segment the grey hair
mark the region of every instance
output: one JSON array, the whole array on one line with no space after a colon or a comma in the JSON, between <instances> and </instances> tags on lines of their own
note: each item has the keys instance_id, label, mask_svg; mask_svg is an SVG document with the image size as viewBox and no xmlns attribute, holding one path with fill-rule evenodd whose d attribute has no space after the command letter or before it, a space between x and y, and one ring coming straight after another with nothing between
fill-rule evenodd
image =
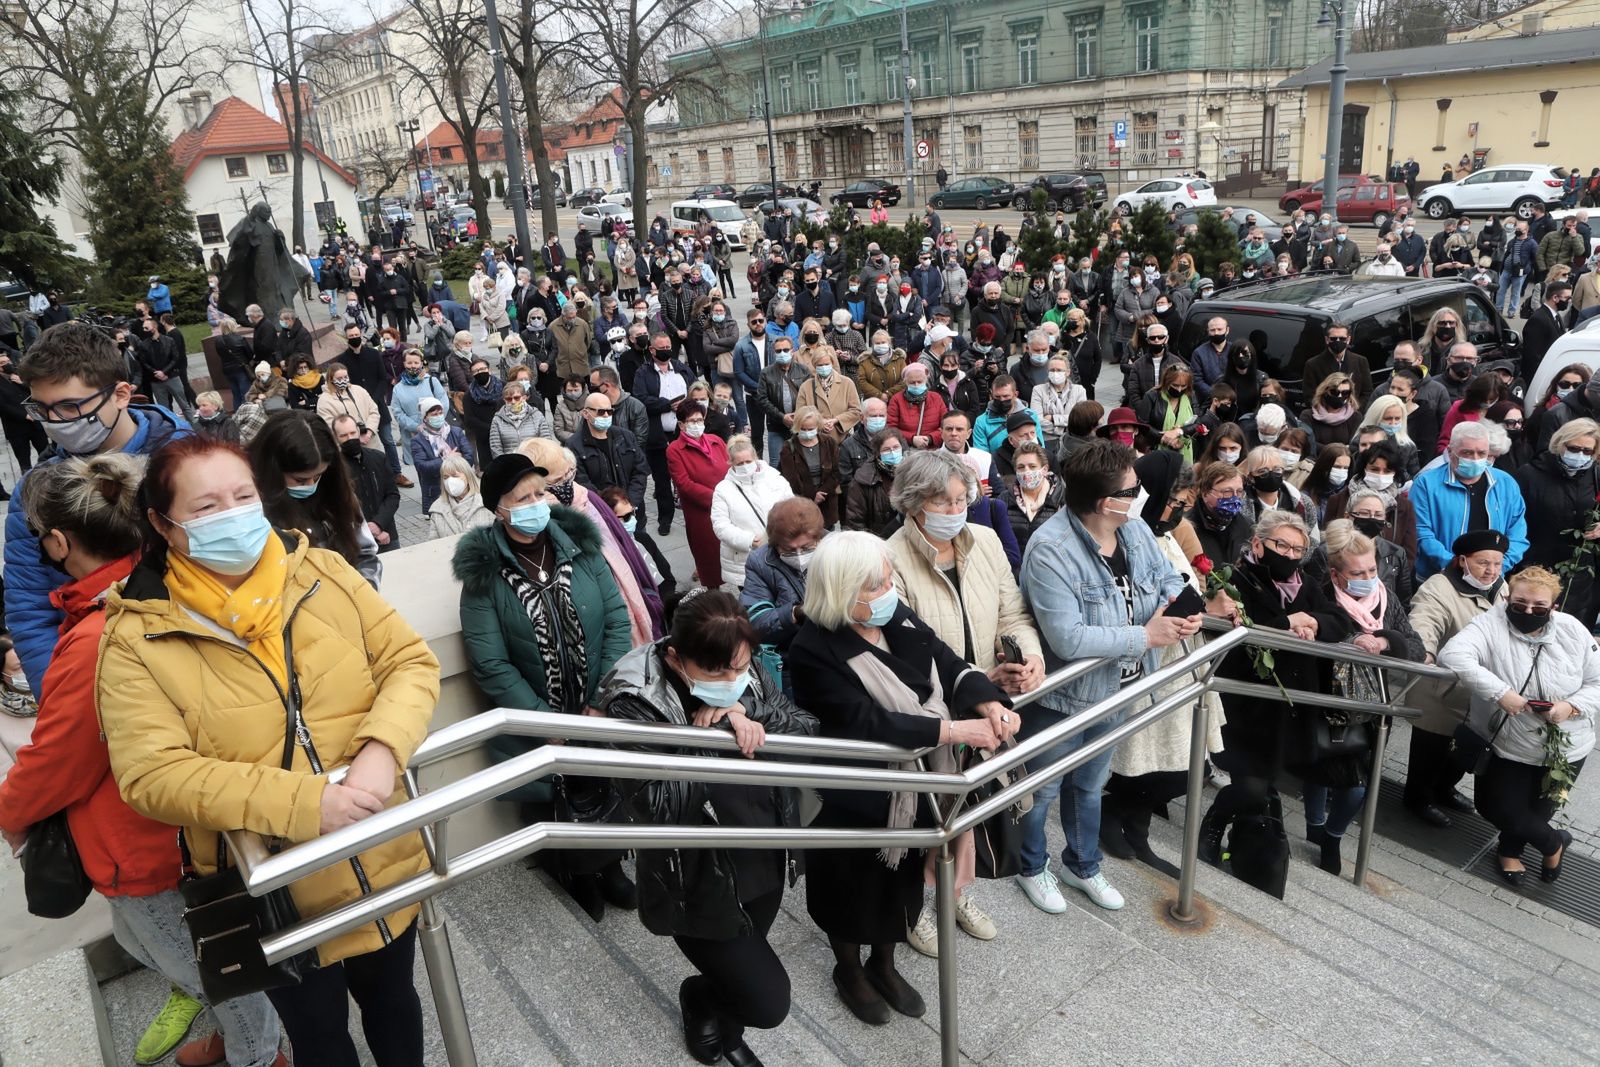
<instances>
[{"instance_id":1,"label":"grey hair","mask_svg":"<svg viewBox=\"0 0 1600 1067\"><path fill-rule=\"evenodd\" d=\"M976 485L976 478L970 467L955 454L943 448L936 450L916 450L906 454L895 476L890 495L891 506L902 515L911 516L921 511L928 501L947 492L951 478L960 478L969 496Z\"/></svg>"},{"instance_id":2,"label":"grey hair","mask_svg":"<svg viewBox=\"0 0 1600 1067\"><path fill-rule=\"evenodd\" d=\"M1462 340L1453 344L1447 352L1447 357L1458 354L1458 350L1463 350L1461 354L1469 354L1475 356L1479 355L1478 347L1472 341Z\"/></svg>"},{"instance_id":3,"label":"grey hair","mask_svg":"<svg viewBox=\"0 0 1600 1067\"><path fill-rule=\"evenodd\" d=\"M781 301L774 305L774 314L787 314L792 316L794 311L793 304L787 301Z\"/></svg>"},{"instance_id":4,"label":"grey hair","mask_svg":"<svg viewBox=\"0 0 1600 1067\"><path fill-rule=\"evenodd\" d=\"M1387 504L1382 494L1374 490L1363 488L1350 493L1347 501L1346 508L1347 515L1356 505L1369 498L1377 500L1381 509L1387 512Z\"/></svg>"},{"instance_id":5,"label":"grey hair","mask_svg":"<svg viewBox=\"0 0 1600 1067\"><path fill-rule=\"evenodd\" d=\"M802 609L808 620L824 630L837 630L852 623L851 612L862 591L880 586L885 568L891 567L891 558L886 541L866 531L838 531L825 536L818 545L807 572L806 588Z\"/></svg>"},{"instance_id":6,"label":"grey hair","mask_svg":"<svg viewBox=\"0 0 1600 1067\"><path fill-rule=\"evenodd\" d=\"M1031 330L1028 334L1026 340L1026 344L1031 345L1037 341L1042 343L1049 344L1051 340L1050 334L1041 327Z\"/></svg>"},{"instance_id":7,"label":"grey hair","mask_svg":"<svg viewBox=\"0 0 1600 1067\"><path fill-rule=\"evenodd\" d=\"M620 388L621 384L620 375L615 367L603 364L595 369L602 384L614 386Z\"/></svg>"},{"instance_id":8,"label":"grey hair","mask_svg":"<svg viewBox=\"0 0 1600 1067\"><path fill-rule=\"evenodd\" d=\"M1257 413L1257 426L1275 425L1281 428L1287 427L1287 417L1282 407L1276 404L1264 404Z\"/></svg>"},{"instance_id":9,"label":"grey hair","mask_svg":"<svg viewBox=\"0 0 1600 1067\"><path fill-rule=\"evenodd\" d=\"M1289 527L1299 532L1309 544L1310 540L1310 530L1305 520L1295 513L1275 508L1263 510L1257 522L1252 535L1258 539L1270 536L1283 527Z\"/></svg>"},{"instance_id":10,"label":"grey hair","mask_svg":"<svg viewBox=\"0 0 1600 1067\"><path fill-rule=\"evenodd\" d=\"M1459 444L1463 443L1469 439L1489 443L1492 438L1488 427L1480 421L1465 421L1458 423L1452 430L1449 440L1449 446L1452 450Z\"/></svg>"}]
</instances>

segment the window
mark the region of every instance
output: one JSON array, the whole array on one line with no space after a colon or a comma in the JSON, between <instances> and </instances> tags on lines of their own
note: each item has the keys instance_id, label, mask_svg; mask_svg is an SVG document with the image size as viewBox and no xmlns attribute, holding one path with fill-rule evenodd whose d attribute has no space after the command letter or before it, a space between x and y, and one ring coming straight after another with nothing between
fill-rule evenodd
<instances>
[{"instance_id":1,"label":"window","mask_svg":"<svg viewBox=\"0 0 1600 1067\"><path fill-rule=\"evenodd\" d=\"M1135 71L1142 73L1157 71L1159 65L1160 14L1153 12L1145 14L1137 15L1134 20L1135 36Z\"/></svg>"},{"instance_id":2,"label":"window","mask_svg":"<svg viewBox=\"0 0 1600 1067\"><path fill-rule=\"evenodd\" d=\"M1018 138L1021 166L1025 171L1039 168L1039 125L1037 121L1018 121Z\"/></svg>"},{"instance_id":3,"label":"window","mask_svg":"<svg viewBox=\"0 0 1600 1067\"><path fill-rule=\"evenodd\" d=\"M1284 39L1283 34L1284 18L1282 12L1269 12L1266 17L1266 61L1269 66L1278 66L1283 65L1283 49Z\"/></svg>"},{"instance_id":4,"label":"window","mask_svg":"<svg viewBox=\"0 0 1600 1067\"><path fill-rule=\"evenodd\" d=\"M819 139L815 139L810 142L811 156L811 166L814 174L822 174L827 172L827 162L826 141Z\"/></svg>"},{"instance_id":5,"label":"window","mask_svg":"<svg viewBox=\"0 0 1600 1067\"><path fill-rule=\"evenodd\" d=\"M217 244L224 241L224 234L221 222L220 215L216 214L197 215L195 220L202 244Z\"/></svg>"},{"instance_id":6,"label":"window","mask_svg":"<svg viewBox=\"0 0 1600 1067\"><path fill-rule=\"evenodd\" d=\"M940 142L938 125L929 125L922 128L918 133L918 138L929 143L929 162L924 165L936 168L940 158Z\"/></svg>"},{"instance_id":7,"label":"window","mask_svg":"<svg viewBox=\"0 0 1600 1067\"><path fill-rule=\"evenodd\" d=\"M1074 30L1075 77L1079 79L1095 78L1098 72L1099 24L1091 22L1077 26Z\"/></svg>"},{"instance_id":8,"label":"window","mask_svg":"<svg viewBox=\"0 0 1600 1067\"><path fill-rule=\"evenodd\" d=\"M900 55L896 53L883 59L885 100L901 100L903 89L900 71Z\"/></svg>"},{"instance_id":9,"label":"window","mask_svg":"<svg viewBox=\"0 0 1600 1067\"><path fill-rule=\"evenodd\" d=\"M798 175L797 160L797 148L794 140L783 141L782 145L784 160L785 177L790 180L796 179Z\"/></svg>"},{"instance_id":10,"label":"window","mask_svg":"<svg viewBox=\"0 0 1600 1067\"><path fill-rule=\"evenodd\" d=\"M723 180L731 184L735 179L734 148L724 146L722 150L722 156Z\"/></svg>"},{"instance_id":11,"label":"window","mask_svg":"<svg viewBox=\"0 0 1600 1067\"><path fill-rule=\"evenodd\" d=\"M963 135L966 163L965 168L968 172L975 173L981 171L983 159L983 146L982 127L977 125L968 125L963 127Z\"/></svg>"},{"instance_id":12,"label":"window","mask_svg":"<svg viewBox=\"0 0 1600 1067\"><path fill-rule=\"evenodd\" d=\"M1158 117L1156 112L1141 112L1134 115L1134 163L1149 164L1156 162L1157 142L1157 123Z\"/></svg>"},{"instance_id":13,"label":"window","mask_svg":"<svg viewBox=\"0 0 1600 1067\"><path fill-rule=\"evenodd\" d=\"M699 176L704 180L710 180L711 174L708 150L702 149L697 151L697 163Z\"/></svg>"},{"instance_id":14,"label":"window","mask_svg":"<svg viewBox=\"0 0 1600 1067\"><path fill-rule=\"evenodd\" d=\"M981 89L981 45L976 42L969 42L961 45L962 81L962 92L975 92Z\"/></svg>"},{"instance_id":15,"label":"window","mask_svg":"<svg viewBox=\"0 0 1600 1067\"><path fill-rule=\"evenodd\" d=\"M776 110L780 113L788 113L793 110L792 75L788 72L777 75L778 88L777 93Z\"/></svg>"},{"instance_id":16,"label":"window","mask_svg":"<svg viewBox=\"0 0 1600 1067\"><path fill-rule=\"evenodd\" d=\"M652 186L659 184L659 180L660 176L657 165L653 157L647 155L646 160L648 184Z\"/></svg>"},{"instance_id":17,"label":"window","mask_svg":"<svg viewBox=\"0 0 1600 1067\"><path fill-rule=\"evenodd\" d=\"M887 135L887 152L890 167L903 163L905 154L904 136L901 126L897 124L894 130Z\"/></svg>"},{"instance_id":18,"label":"window","mask_svg":"<svg viewBox=\"0 0 1600 1067\"><path fill-rule=\"evenodd\" d=\"M266 155L267 172L272 175L287 174L289 169L286 154L280 153L274 153Z\"/></svg>"},{"instance_id":19,"label":"window","mask_svg":"<svg viewBox=\"0 0 1600 1067\"><path fill-rule=\"evenodd\" d=\"M920 83L917 88L917 95L924 96L930 95L933 91L933 87L937 79L937 72L936 53L932 45L924 45L918 49L918 64L920 71Z\"/></svg>"},{"instance_id":20,"label":"window","mask_svg":"<svg viewBox=\"0 0 1600 1067\"><path fill-rule=\"evenodd\" d=\"M679 162L679 153L670 151L668 163L668 177L677 178L683 177Z\"/></svg>"},{"instance_id":21,"label":"window","mask_svg":"<svg viewBox=\"0 0 1600 1067\"><path fill-rule=\"evenodd\" d=\"M1087 168L1096 166L1097 153L1099 144L1097 125L1097 118L1092 116L1081 116L1075 119L1075 131L1078 166Z\"/></svg>"},{"instance_id":22,"label":"window","mask_svg":"<svg viewBox=\"0 0 1600 1067\"><path fill-rule=\"evenodd\" d=\"M239 179L248 178L249 174L247 158L242 156L225 157L226 172L229 179Z\"/></svg>"},{"instance_id":23,"label":"window","mask_svg":"<svg viewBox=\"0 0 1600 1067\"><path fill-rule=\"evenodd\" d=\"M1018 35L1016 39L1018 60L1018 83L1024 85L1035 84L1038 80L1038 59L1039 37L1038 32L1029 32Z\"/></svg>"},{"instance_id":24,"label":"window","mask_svg":"<svg viewBox=\"0 0 1600 1067\"><path fill-rule=\"evenodd\" d=\"M853 58L840 61L840 70L844 88L844 103L851 105L861 103L860 90L859 69L858 62Z\"/></svg>"},{"instance_id":25,"label":"window","mask_svg":"<svg viewBox=\"0 0 1600 1067\"><path fill-rule=\"evenodd\" d=\"M758 171L762 173L767 173L770 169L770 164L768 146L764 143L758 143L756 147L757 165Z\"/></svg>"},{"instance_id":26,"label":"window","mask_svg":"<svg viewBox=\"0 0 1600 1067\"><path fill-rule=\"evenodd\" d=\"M806 95L807 105L811 110L819 110L823 105L820 78L820 71L817 65L813 64L805 67L802 72Z\"/></svg>"}]
</instances>

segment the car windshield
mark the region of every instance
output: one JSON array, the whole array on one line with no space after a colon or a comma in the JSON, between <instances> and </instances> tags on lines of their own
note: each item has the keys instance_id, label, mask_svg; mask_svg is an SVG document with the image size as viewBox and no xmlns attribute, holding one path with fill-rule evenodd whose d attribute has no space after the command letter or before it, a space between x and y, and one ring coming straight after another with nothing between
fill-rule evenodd
<instances>
[{"instance_id":1,"label":"car windshield","mask_svg":"<svg viewBox=\"0 0 1600 1067\"><path fill-rule=\"evenodd\" d=\"M1320 324L1300 313L1282 314L1262 309L1232 310L1216 312L1228 320L1230 336L1248 342L1259 358L1258 366L1269 375L1285 382L1298 381L1305 360L1324 348ZM1192 317L1184 329L1181 351L1192 351L1206 342L1206 325L1212 313Z\"/></svg>"},{"instance_id":2,"label":"car windshield","mask_svg":"<svg viewBox=\"0 0 1600 1067\"><path fill-rule=\"evenodd\" d=\"M743 212L736 205L719 205L721 206L703 207L697 209L708 214L713 221L723 222L732 221L742 221L745 217Z\"/></svg>"}]
</instances>

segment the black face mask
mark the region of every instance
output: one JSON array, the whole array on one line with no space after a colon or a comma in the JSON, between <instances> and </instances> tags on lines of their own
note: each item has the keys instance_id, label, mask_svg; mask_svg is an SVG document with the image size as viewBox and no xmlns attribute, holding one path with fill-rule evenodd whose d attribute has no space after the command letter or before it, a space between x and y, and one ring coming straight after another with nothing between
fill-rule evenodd
<instances>
[{"instance_id":1,"label":"black face mask","mask_svg":"<svg viewBox=\"0 0 1600 1067\"><path fill-rule=\"evenodd\" d=\"M1270 471L1255 475L1252 480L1254 488L1259 492L1273 493L1282 489L1284 482L1284 476L1282 472Z\"/></svg>"},{"instance_id":2,"label":"black face mask","mask_svg":"<svg viewBox=\"0 0 1600 1067\"><path fill-rule=\"evenodd\" d=\"M960 373L959 368L942 368L940 376L946 380L954 380Z\"/></svg>"},{"instance_id":3,"label":"black face mask","mask_svg":"<svg viewBox=\"0 0 1600 1067\"><path fill-rule=\"evenodd\" d=\"M1571 303L1570 299L1560 299L1555 302L1554 309L1558 312L1563 312L1567 310Z\"/></svg>"},{"instance_id":4,"label":"black face mask","mask_svg":"<svg viewBox=\"0 0 1600 1067\"><path fill-rule=\"evenodd\" d=\"M1011 410L1011 402L1005 401L995 400L990 403L990 411L998 416L1003 416L1009 414Z\"/></svg>"},{"instance_id":5,"label":"black face mask","mask_svg":"<svg viewBox=\"0 0 1600 1067\"><path fill-rule=\"evenodd\" d=\"M1290 580L1299 570L1302 561L1289 557L1277 552L1263 544L1262 548L1261 561L1273 581L1278 582L1284 582Z\"/></svg>"},{"instance_id":6,"label":"black face mask","mask_svg":"<svg viewBox=\"0 0 1600 1067\"><path fill-rule=\"evenodd\" d=\"M1352 523L1356 529L1367 537L1376 539L1380 536L1385 526L1385 520L1371 517L1356 517L1352 519Z\"/></svg>"},{"instance_id":7,"label":"black face mask","mask_svg":"<svg viewBox=\"0 0 1600 1067\"><path fill-rule=\"evenodd\" d=\"M635 338L631 343L633 348L641 351L649 347L649 337L641 336Z\"/></svg>"},{"instance_id":8,"label":"black face mask","mask_svg":"<svg viewBox=\"0 0 1600 1067\"><path fill-rule=\"evenodd\" d=\"M1147 341L1147 346L1152 353L1159 353L1165 350L1166 344L1166 340L1156 340L1152 339Z\"/></svg>"},{"instance_id":9,"label":"black face mask","mask_svg":"<svg viewBox=\"0 0 1600 1067\"><path fill-rule=\"evenodd\" d=\"M1327 341L1327 347L1329 351L1335 354L1342 354L1348 347L1349 342L1347 338L1329 338Z\"/></svg>"},{"instance_id":10,"label":"black face mask","mask_svg":"<svg viewBox=\"0 0 1600 1067\"><path fill-rule=\"evenodd\" d=\"M473 377L474 382L481 387L486 386L491 382L491 375L488 371L475 373Z\"/></svg>"},{"instance_id":11,"label":"black face mask","mask_svg":"<svg viewBox=\"0 0 1600 1067\"><path fill-rule=\"evenodd\" d=\"M1506 612L1507 619L1511 626L1523 634L1531 634L1539 630L1548 624L1550 620L1550 612L1537 613L1508 604Z\"/></svg>"},{"instance_id":12,"label":"black face mask","mask_svg":"<svg viewBox=\"0 0 1600 1067\"><path fill-rule=\"evenodd\" d=\"M573 502L575 481L570 480L559 483L548 485L548 491L557 498L560 503L566 506L571 506Z\"/></svg>"},{"instance_id":13,"label":"black face mask","mask_svg":"<svg viewBox=\"0 0 1600 1067\"><path fill-rule=\"evenodd\" d=\"M1442 325L1436 328L1435 335L1436 339L1447 342L1452 341L1456 335L1456 328L1452 325Z\"/></svg>"},{"instance_id":14,"label":"black face mask","mask_svg":"<svg viewBox=\"0 0 1600 1067\"><path fill-rule=\"evenodd\" d=\"M1217 407L1215 410L1217 417L1224 422L1230 422L1234 421L1237 411L1237 405L1230 403L1226 403Z\"/></svg>"},{"instance_id":15,"label":"black face mask","mask_svg":"<svg viewBox=\"0 0 1600 1067\"><path fill-rule=\"evenodd\" d=\"M1185 390L1179 388L1174 386L1167 389L1167 393L1169 397L1176 400L1184 396Z\"/></svg>"},{"instance_id":16,"label":"black face mask","mask_svg":"<svg viewBox=\"0 0 1600 1067\"><path fill-rule=\"evenodd\" d=\"M1175 510L1169 517L1160 519L1154 522L1147 523L1153 533L1158 537L1162 536L1176 528L1183 517L1184 511L1180 508Z\"/></svg>"},{"instance_id":17,"label":"black face mask","mask_svg":"<svg viewBox=\"0 0 1600 1067\"><path fill-rule=\"evenodd\" d=\"M52 559L45 550L41 539L38 543L38 553L41 564L48 568L64 575L68 574L63 562Z\"/></svg>"},{"instance_id":18,"label":"black face mask","mask_svg":"<svg viewBox=\"0 0 1600 1067\"><path fill-rule=\"evenodd\" d=\"M362 447L357 439L350 439L340 443L340 450L342 454L347 460L356 461L361 458L362 451Z\"/></svg>"},{"instance_id":19,"label":"black face mask","mask_svg":"<svg viewBox=\"0 0 1600 1067\"><path fill-rule=\"evenodd\" d=\"M998 307L1000 302L998 298L986 298L984 302L986 307L993 308Z\"/></svg>"},{"instance_id":20,"label":"black face mask","mask_svg":"<svg viewBox=\"0 0 1600 1067\"><path fill-rule=\"evenodd\" d=\"M1463 380L1471 376L1473 369L1473 365L1466 363L1452 363L1448 365L1448 372L1450 376L1459 380Z\"/></svg>"},{"instance_id":21,"label":"black face mask","mask_svg":"<svg viewBox=\"0 0 1600 1067\"><path fill-rule=\"evenodd\" d=\"M817 344L821 339L820 334L808 332L804 336L804 340L809 344Z\"/></svg>"},{"instance_id":22,"label":"black face mask","mask_svg":"<svg viewBox=\"0 0 1600 1067\"><path fill-rule=\"evenodd\" d=\"M1211 343L1219 348L1226 345L1229 336L1226 332L1221 334L1209 334L1208 336Z\"/></svg>"},{"instance_id":23,"label":"black face mask","mask_svg":"<svg viewBox=\"0 0 1600 1067\"><path fill-rule=\"evenodd\" d=\"M350 348L354 349L358 349L362 347L362 340L359 336L352 338L347 338L347 343Z\"/></svg>"}]
</instances>

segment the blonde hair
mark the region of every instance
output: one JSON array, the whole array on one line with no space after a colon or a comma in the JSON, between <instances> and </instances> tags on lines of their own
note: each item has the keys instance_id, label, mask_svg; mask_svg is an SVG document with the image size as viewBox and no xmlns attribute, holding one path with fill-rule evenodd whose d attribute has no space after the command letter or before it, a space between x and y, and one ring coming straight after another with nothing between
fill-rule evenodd
<instances>
[{"instance_id":1,"label":"blonde hair","mask_svg":"<svg viewBox=\"0 0 1600 1067\"><path fill-rule=\"evenodd\" d=\"M549 472L550 480L555 481L559 475L564 475L570 465L561 445L552 440L536 436L527 439L518 446L517 451L531 459L535 465L544 468Z\"/></svg>"},{"instance_id":2,"label":"blonde hair","mask_svg":"<svg viewBox=\"0 0 1600 1067\"><path fill-rule=\"evenodd\" d=\"M1393 440L1405 446L1413 443L1407 431L1405 402L1391 394L1385 394L1374 399L1369 406L1358 428L1358 433L1370 429L1383 429L1382 419L1392 409L1398 408L1401 416L1401 423L1398 430L1393 436Z\"/></svg>"},{"instance_id":3,"label":"blonde hair","mask_svg":"<svg viewBox=\"0 0 1600 1067\"><path fill-rule=\"evenodd\" d=\"M1328 523L1323 534L1328 561L1331 567L1342 567L1347 560L1376 553L1376 544L1373 539L1357 530L1352 520L1339 519Z\"/></svg>"},{"instance_id":4,"label":"blonde hair","mask_svg":"<svg viewBox=\"0 0 1600 1067\"><path fill-rule=\"evenodd\" d=\"M1588 418L1581 418L1565 423L1552 434L1548 446L1548 451L1553 455L1559 455L1567 443L1581 437L1595 438L1597 445L1600 445L1600 423Z\"/></svg>"},{"instance_id":5,"label":"blonde hair","mask_svg":"<svg viewBox=\"0 0 1600 1067\"><path fill-rule=\"evenodd\" d=\"M726 445L726 450L730 460L735 453L747 451L754 453L756 459L760 460L760 454L749 435L738 434L729 438Z\"/></svg>"},{"instance_id":6,"label":"blonde hair","mask_svg":"<svg viewBox=\"0 0 1600 1067\"><path fill-rule=\"evenodd\" d=\"M472 466L461 455L452 455L445 458L440 467L440 483L442 488L443 479L452 475L464 478L467 484L467 489L462 498L470 497L478 491L479 482L473 471Z\"/></svg>"},{"instance_id":7,"label":"blonde hair","mask_svg":"<svg viewBox=\"0 0 1600 1067\"><path fill-rule=\"evenodd\" d=\"M138 493L145 471L145 458L120 452L84 457L69 456L57 463L35 468L23 482L19 501L30 527L38 531L61 530L86 552L107 561L124 557L138 548L143 538L142 511Z\"/></svg>"},{"instance_id":8,"label":"blonde hair","mask_svg":"<svg viewBox=\"0 0 1600 1067\"><path fill-rule=\"evenodd\" d=\"M1283 458L1279 449L1276 445L1258 445L1246 454L1240 464L1241 473L1252 474L1259 468L1273 461L1283 465Z\"/></svg>"},{"instance_id":9,"label":"blonde hair","mask_svg":"<svg viewBox=\"0 0 1600 1067\"><path fill-rule=\"evenodd\" d=\"M1562 588L1562 581L1555 573L1541 566L1530 566L1518 571L1506 580L1507 588L1520 584L1526 584L1542 589L1551 594L1552 599L1559 599Z\"/></svg>"},{"instance_id":10,"label":"blonde hair","mask_svg":"<svg viewBox=\"0 0 1600 1067\"><path fill-rule=\"evenodd\" d=\"M804 421L808 419L816 419L820 430L821 415L819 409L812 405L803 405L794 410L793 429L797 431L801 429Z\"/></svg>"},{"instance_id":11,"label":"blonde hair","mask_svg":"<svg viewBox=\"0 0 1600 1067\"><path fill-rule=\"evenodd\" d=\"M220 393L214 390L201 392L197 394L195 402L197 407L202 404L209 404L221 411L224 407Z\"/></svg>"}]
</instances>

